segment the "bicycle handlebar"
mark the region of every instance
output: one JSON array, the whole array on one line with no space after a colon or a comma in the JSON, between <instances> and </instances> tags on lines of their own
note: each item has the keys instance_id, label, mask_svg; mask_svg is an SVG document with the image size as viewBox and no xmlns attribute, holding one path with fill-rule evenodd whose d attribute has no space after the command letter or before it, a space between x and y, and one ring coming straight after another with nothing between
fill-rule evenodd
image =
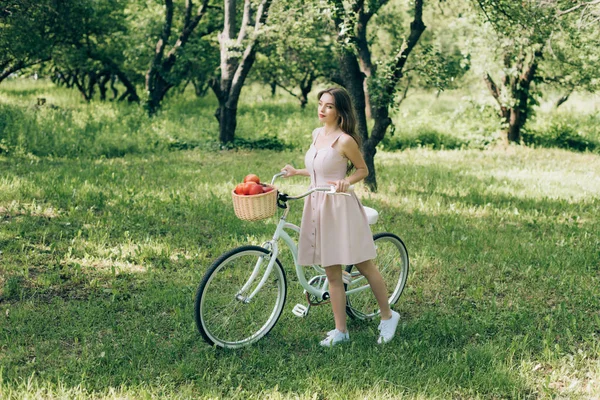
<instances>
[{"instance_id":1,"label":"bicycle handlebar","mask_svg":"<svg viewBox=\"0 0 600 400\"><path fill-rule=\"evenodd\" d=\"M315 187L302 194L297 196L293 196L285 195L285 201L290 200L297 200L305 197L316 191L323 192L327 194L338 195L350 196L350 194L343 192L337 192L334 185L332 185L328 187ZM273 185L276 179L287 174L285 171L274 175L271 181L271 185ZM351 185L348 189L353 189L355 185Z\"/></svg>"}]
</instances>

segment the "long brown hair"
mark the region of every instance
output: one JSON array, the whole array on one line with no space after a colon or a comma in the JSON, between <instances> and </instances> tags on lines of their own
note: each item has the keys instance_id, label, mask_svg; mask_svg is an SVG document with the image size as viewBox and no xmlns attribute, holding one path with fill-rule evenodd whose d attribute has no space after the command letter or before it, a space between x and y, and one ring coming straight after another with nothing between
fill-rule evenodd
<instances>
[{"instance_id":1,"label":"long brown hair","mask_svg":"<svg viewBox=\"0 0 600 400\"><path fill-rule=\"evenodd\" d=\"M355 111L350 97L347 91L343 88L336 87L333 87L320 91L317 96L319 101L323 94L327 93L334 97L335 107L339 115L339 120L338 122L341 130L352 137L356 142L360 148L362 143L361 139L357 132L357 120Z\"/></svg>"}]
</instances>

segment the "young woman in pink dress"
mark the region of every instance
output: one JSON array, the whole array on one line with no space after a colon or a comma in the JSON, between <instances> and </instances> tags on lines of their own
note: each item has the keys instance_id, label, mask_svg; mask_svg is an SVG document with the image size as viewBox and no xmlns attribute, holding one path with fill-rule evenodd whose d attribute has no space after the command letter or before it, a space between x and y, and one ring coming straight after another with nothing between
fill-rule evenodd
<instances>
[{"instance_id":1,"label":"young woman in pink dress","mask_svg":"<svg viewBox=\"0 0 600 400\"><path fill-rule=\"evenodd\" d=\"M322 265L325 269L330 287L330 296L335 323L335 327L320 344L327 347L349 340L349 334L347 330L345 306L346 300L342 271L342 265L355 265L369 283L380 308L381 314L378 343L382 344L390 341L393 337L400 318L398 313L390 309L385 284L379 271L373 262L376 253L371 231L362 205L350 187L365 178L369 173L360 149L360 138L356 131L356 119L351 100L344 88L331 88L319 92L318 117L323 126L314 130L312 134L313 141L305 157L305 169L297 169L288 164L281 170L286 172L285 178L297 175L310 177L312 187L335 185L337 192L349 192L350 196L329 195L322 192L316 192L306 198L300 230L298 262L301 265ZM353 167L353 172L347 177L349 161Z\"/></svg>"}]
</instances>

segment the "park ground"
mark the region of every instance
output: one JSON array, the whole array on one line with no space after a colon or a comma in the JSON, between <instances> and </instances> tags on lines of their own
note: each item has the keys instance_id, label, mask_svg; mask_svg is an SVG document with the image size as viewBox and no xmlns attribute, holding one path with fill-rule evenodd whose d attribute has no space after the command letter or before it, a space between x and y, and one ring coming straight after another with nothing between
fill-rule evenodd
<instances>
[{"instance_id":1,"label":"park ground","mask_svg":"<svg viewBox=\"0 0 600 400\"><path fill-rule=\"evenodd\" d=\"M476 97L462 94L417 95L397 112L394 141L404 144L436 136L442 145L407 146L397 151L381 148L376 157L379 191L371 194L361 186L357 189L364 204L378 209L381 216L373 231L392 231L404 239L412 262L407 287L395 308L403 315L395 340L384 346L376 345L377 322L349 322L353 342L326 351L317 343L333 325L329 307L315 308L307 319L298 319L290 310L304 299L287 253L282 258L290 286L285 312L271 333L252 347L234 351L214 349L203 342L194 325L193 304L198 282L213 260L227 249L248 243L260 244L273 233L275 218L249 223L235 218L229 191L250 171L266 180L287 162L301 165L306 142L316 121L311 110L301 111L293 101L269 97L259 90L249 91L240 110L240 147L223 150L215 141L214 99L171 98L158 116L148 121L139 107L94 102L84 105L69 92L46 83L8 84L0 90L1 121L13 134L0 147L0 399L42 398L111 399L166 398L308 399L555 398L600 399L600 156L597 152L523 145L497 146L488 122L473 116L487 113L487 105L473 106ZM557 117L542 109L531 130L541 132L561 124L580 125L590 140L597 140L598 100L581 98ZM306 183L296 177L279 185L289 193L301 191ZM293 208L289 218L299 222L301 207ZM38 96L48 99L44 107L35 106Z\"/></svg>"}]
</instances>

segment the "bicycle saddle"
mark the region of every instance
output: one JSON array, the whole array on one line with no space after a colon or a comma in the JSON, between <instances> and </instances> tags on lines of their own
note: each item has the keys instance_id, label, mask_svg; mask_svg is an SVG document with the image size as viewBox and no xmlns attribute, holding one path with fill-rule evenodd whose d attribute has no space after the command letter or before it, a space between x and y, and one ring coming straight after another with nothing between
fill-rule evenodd
<instances>
[{"instance_id":1,"label":"bicycle saddle","mask_svg":"<svg viewBox=\"0 0 600 400\"><path fill-rule=\"evenodd\" d=\"M377 211L374 209L369 207L363 206L363 210L364 209L367 216L368 221L369 225L372 225L376 223L378 219L378 211Z\"/></svg>"}]
</instances>

